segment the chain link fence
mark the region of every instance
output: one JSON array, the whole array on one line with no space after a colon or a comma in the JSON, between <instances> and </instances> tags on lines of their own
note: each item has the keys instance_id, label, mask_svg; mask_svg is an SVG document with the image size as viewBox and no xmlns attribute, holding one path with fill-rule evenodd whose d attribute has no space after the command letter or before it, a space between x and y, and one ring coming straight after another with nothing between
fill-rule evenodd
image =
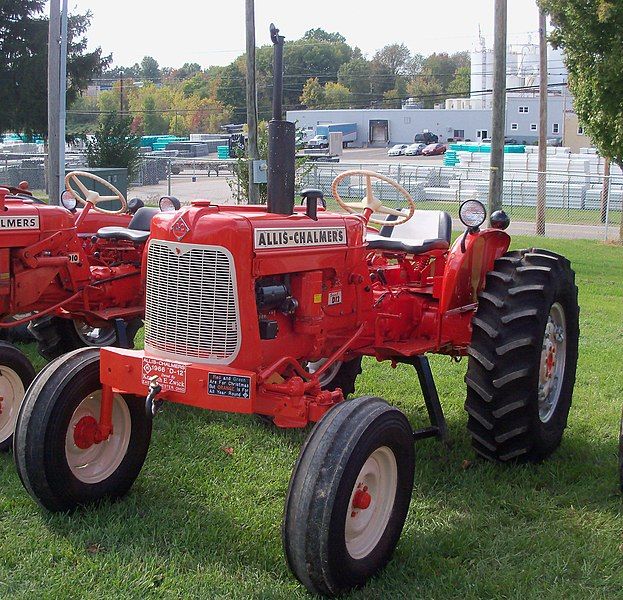
<instances>
[{"instance_id":1,"label":"chain link fence","mask_svg":"<svg viewBox=\"0 0 623 600\"><path fill-rule=\"evenodd\" d=\"M370 163L334 163L306 162L299 170L297 177L298 191L306 187L321 188L330 207L337 208L330 186L337 175L349 170L365 170L377 172L395 180L407 190L420 209L445 210L452 216L456 227L460 228L458 209L461 202L474 197L487 204L490 168L476 165L452 167L424 164ZM621 221L623 198L623 175L617 174L606 177L596 173L549 170L546 174L545 221L545 234L552 237L620 240L623 234ZM143 156L135 176L129 184L128 197L138 197L150 204L155 204L162 195L177 196L183 204L199 198L210 200L217 204L235 204L244 197L236 171L237 159L197 158L182 158L178 156ZM536 170L505 168L502 205L511 218L511 234L535 234L538 180L539 174ZM15 186L26 179L36 195L45 195L45 154L0 157L0 184ZM364 198L366 186L365 177L352 176L342 180L338 187L339 196L349 201ZM375 195L383 202L395 208L404 207L405 201L393 186L376 179L373 186ZM84 155L77 153L67 155L67 168L78 169L87 165Z\"/></svg>"},{"instance_id":2,"label":"chain link fence","mask_svg":"<svg viewBox=\"0 0 623 600\"><path fill-rule=\"evenodd\" d=\"M548 171L546 176L545 217L545 234L552 237L616 240L620 239L623 192L623 177L593 175ZM302 187L320 188L328 199L332 199L331 183L337 175L349 170L366 170L378 172L397 181L409 192L419 209L446 210L453 218L455 227L459 228L458 209L462 201L475 198L487 203L490 172L489 168L466 168L422 165L376 164L317 163L307 167L307 172L302 179ZM536 219L538 172L525 170L504 170L502 205L511 218L511 232L517 234L536 234ZM352 176L343 180L338 187L338 195L350 201L363 198L365 194L365 177ZM387 183L376 180L373 187L375 196L392 207L399 208L406 205L397 190Z\"/></svg>"}]
</instances>

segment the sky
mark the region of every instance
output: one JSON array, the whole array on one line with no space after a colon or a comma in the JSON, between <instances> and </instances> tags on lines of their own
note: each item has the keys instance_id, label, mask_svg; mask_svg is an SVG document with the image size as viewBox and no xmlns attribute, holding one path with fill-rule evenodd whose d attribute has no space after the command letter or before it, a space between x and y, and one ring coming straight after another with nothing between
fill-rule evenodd
<instances>
[{"instance_id":1,"label":"sky","mask_svg":"<svg viewBox=\"0 0 623 600\"><path fill-rule=\"evenodd\" d=\"M268 29L270 22L274 22L287 39L297 39L307 30L318 27L344 35L351 46L358 46L369 58L377 50L390 43L404 43L413 52L426 55L435 52L453 52L473 49L477 43L479 24L489 47L493 46L493 0L385 0L381 2L366 0L255 0L256 40L258 46L270 43ZM92 25L88 32L89 48L101 47L104 54L113 53L113 65L128 66L140 61L146 55L154 57L161 66L179 67L186 62L197 62L203 67L228 64L245 50L244 0L179 0L163 2L140 0L69 0L69 12L93 12ZM508 0L508 43L538 42L538 13L535 0Z\"/></svg>"}]
</instances>

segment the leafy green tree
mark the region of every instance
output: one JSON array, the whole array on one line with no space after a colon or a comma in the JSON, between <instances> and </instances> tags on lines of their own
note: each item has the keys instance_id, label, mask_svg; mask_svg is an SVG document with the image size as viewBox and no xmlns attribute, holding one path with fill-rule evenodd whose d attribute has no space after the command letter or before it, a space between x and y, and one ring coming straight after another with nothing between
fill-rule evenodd
<instances>
[{"instance_id":1,"label":"leafy green tree","mask_svg":"<svg viewBox=\"0 0 623 600\"><path fill-rule=\"evenodd\" d=\"M185 63L181 68L174 71L173 76L179 79L185 79L189 78L202 71L201 66L197 63Z\"/></svg>"},{"instance_id":2,"label":"leafy green tree","mask_svg":"<svg viewBox=\"0 0 623 600\"><path fill-rule=\"evenodd\" d=\"M69 138L86 134L95 130L98 122L98 103L97 98L86 96L78 96L69 107L66 122L66 131Z\"/></svg>"},{"instance_id":3,"label":"leafy green tree","mask_svg":"<svg viewBox=\"0 0 623 600\"><path fill-rule=\"evenodd\" d=\"M338 32L328 32L321 28L315 28L305 32L302 39L304 40L311 41L327 42L331 43L346 44L346 38Z\"/></svg>"},{"instance_id":4,"label":"leafy green tree","mask_svg":"<svg viewBox=\"0 0 623 600\"><path fill-rule=\"evenodd\" d=\"M434 53L425 58L422 66L424 71L430 72L431 76L435 78L440 84L443 92L447 91L450 84L455 78L457 71L460 67L470 67L470 61L469 54L466 52L461 52L450 55L447 53Z\"/></svg>"},{"instance_id":5,"label":"leafy green tree","mask_svg":"<svg viewBox=\"0 0 623 600\"><path fill-rule=\"evenodd\" d=\"M471 70L469 66L462 66L456 70L454 78L448 86L447 91L449 95L462 97L469 95L471 82Z\"/></svg>"},{"instance_id":6,"label":"leafy green tree","mask_svg":"<svg viewBox=\"0 0 623 600\"><path fill-rule=\"evenodd\" d=\"M541 0L540 5L551 17L555 28L550 38L554 46L562 48L565 52L565 61L569 74L569 86L574 98L574 107L585 130L601 153L623 168L623 4L618 0Z\"/></svg>"},{"instance_id":7,"label":"leafy green tree","mask_svg":"<svg viewBox=\"0 0 623 600\"><path fill-rule=\"evenodd\" d=\"M319 82L318 78L309 78L303 88L300 98L300 102L308 108L319 108L325 106L325 89Z\"/></svg>"},{"instance_id":8,"label":"leafy green tree","mask_svg":"<svg viewBox=\"0 0 623 600\"><path fill-rule=\"evenodd\" d=\"M88 142L87 149L88 167L108 167L127 168L129 177L133 176L140 162L140 140L132 131L132 124L133 120L131 116L121 116L115 113L111 113L106 116L95 133L93 139Z\"/></svg>"},{"instance_id":9,"label":"leafy green tree","mask_svg":"<svg viewBox=\"0 0 623 600\"><path fill-rule=\"evenodd\" d=\"M339 67L352 58L352 48L343 41L328 41L303 37L302 39L286 42L284 49L284 102L286 106L296 105L303 88L308 78L313 77L318 77L322 84L330 81L337 82Z\"/></svg>"},{"instance_id":10,"label":"leafy green tree","mask_svg":"<svg viewBox=\"0 0 623 600\"><path fill-rule=\"evenodd\" d=\"M412 59L410 51L404 43L400 44L395 43L387 45L380 50L376 52L373 58L374 61L387 67L390 72L395 75L404 75L408 73L411 67L411 61Z\"/></svg>"},{"instance_id":11,"label":"leafy green tree","mask_svg":"<svg viewBox=\"0 0 623 600\"><path fill-rule=\"evenodd\" d=\"M140 77L145 80L152 81L157 81L160 77L160 71L158 62L154 58L150 56L145 56L141 62L141 68Z\"/></svg>"},{"instance_id":12,"label":"leafy green tree","mask_svg":"<svg viewBox=\"0 0 623 600\"><path fill-rule=\"evenodd\" d=\"M410 82L407 87L407 92L409 96L419 100L424 108L433 108L434 104L440 101L440 96L443 92L442 83L426 68L423 73L415 79Z\"/></svg>"},{"instance_id":13,"label":"leafy green tree","mask_svg":"<svg viewBox=\"0 0 623 600\"><path fill-rule=\"evenodd\" d=\"M338 71L338 82L348 88L352 93L357 102L367 102L370 96L372 85L371 81L372 67L371 62L360 56L359 58L354 58L347 62L341 65Z\"/></svg>"},{"instance_id":14,"label":"leafy green tree","mask_svg":"<svg viewBox=\"0 0 623 600\"><path fill-rule=\"evenodd\" d=\"M246 119L246 85L244 60L240 57L235 61L221 70L220 82L216 94L216 99L220 102L232 108L234 121L240 122Z\"/></svg>"},{"instance_id":15,"label":"leafy green tree","mask_svg":"<svg viewBox=\"0 0 623 600\"><path fill-rule=\"evenodd\" d=\"M352 98L351 91L345 86L339 83L333 82L327 82L324 87L325 104L326 108L333 108L340 109L349 108Z\"/></svg>"},{"instance_id":16,"label":"leafy green tree","mask_svg":"<svg viewBox=\"0 0 623 600\"><path fill-rule=\"evenodd\" d=\"M41 15L46 3L42 0L3 0L0 5L0 86L0 131L14 130L29 133L47 133L47 71L48 19ZM84 36L90 24L91 12L70 15L68 19L68 53L67 66L68 78L67 101L70 106L92 78L100 74L110 61L110 57L103 57L101 48L86 53L87 41Z\"/></svg>"},{"instance_id":17,"label":"leafy green tree","mask_svg":"<svg viewBox=\"0 0 623 600\"><path fill-rule=\"evenodd\" d=\"M142 102L142 105L144 112L142 117L143 121L143 135L161 135L166 133L168 129L168 123L162 112L159 112L155 96L151 94L149 95L145 95Z\"/></svg>"}]
</instances>

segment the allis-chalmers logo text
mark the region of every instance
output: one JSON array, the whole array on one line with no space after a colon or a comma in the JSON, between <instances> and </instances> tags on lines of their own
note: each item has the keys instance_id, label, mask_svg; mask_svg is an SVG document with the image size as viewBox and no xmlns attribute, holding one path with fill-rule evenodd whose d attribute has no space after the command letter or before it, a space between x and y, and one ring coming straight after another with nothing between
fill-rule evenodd
<instances>
[{"instance_id":1,"label":"allis-chalmers logo text","mask_svg":"<svg viewBox=\"0 0 623 600\"><path fill-rule=\"evenodd\" d=\"M288 228L255 229L254 245L256 249L282 248L287 247L312 246L341 245L346 244L346 232L345 227L328 227L324 228L302 228L300 229Z\"/></svg>"},{"instance_id":2,"label":"allis-chalmers logo text","mask_svg":"<svg viewBox=\"0 0 623 600\"><path fill-rule=\"evenodd\" d=\"M14 216L10 217L6 216L0 216L0 230L34 230L39 229L39 216Z\"/></svg>"}]
</instances>

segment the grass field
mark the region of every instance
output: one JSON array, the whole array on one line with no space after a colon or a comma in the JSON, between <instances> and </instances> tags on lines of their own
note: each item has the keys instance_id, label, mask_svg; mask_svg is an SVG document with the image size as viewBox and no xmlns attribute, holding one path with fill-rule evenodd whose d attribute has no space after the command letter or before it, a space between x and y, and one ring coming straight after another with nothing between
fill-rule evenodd
<instances>
[{"instance_id":1,"label":"grass field","mask_svg":"<svg viewBox=\"0 0 623 600\"><path fill-rule=\"evenodd\" d=\"M381 599L616 598L623 597L623 514L617 483L617 446L619 417L623 400L623 377L620 360L623 331L623 248L586 241L547 240L544 246L569 256L577 272L581 307L581 348L574 403L562 446L548 462L538 466L497 466L475 459L468 442L463 406L465 361L457 365L442 357L433 357L432 364L446 412L453 446L448 453L433 439L417 443L416 480L408 520L393 560L383 573L351 598ZM169 407L155 421L152 445L143 471L128 497L119 503L82 510L72 515L50 515L39 509L21 486L10 455L0 456L0 599L51 598L306 598L305 590L289 574L281 550L280 521L290 472L305 432L272 430L250 417L220 415L182 407ZM424 423L426 413L414 373L405 366L395 369L366 360L357 393L380 395L403 409L416 427ZM514 248L544 243L525 237L514 241Z\"/></svg>"}]
</instances>

